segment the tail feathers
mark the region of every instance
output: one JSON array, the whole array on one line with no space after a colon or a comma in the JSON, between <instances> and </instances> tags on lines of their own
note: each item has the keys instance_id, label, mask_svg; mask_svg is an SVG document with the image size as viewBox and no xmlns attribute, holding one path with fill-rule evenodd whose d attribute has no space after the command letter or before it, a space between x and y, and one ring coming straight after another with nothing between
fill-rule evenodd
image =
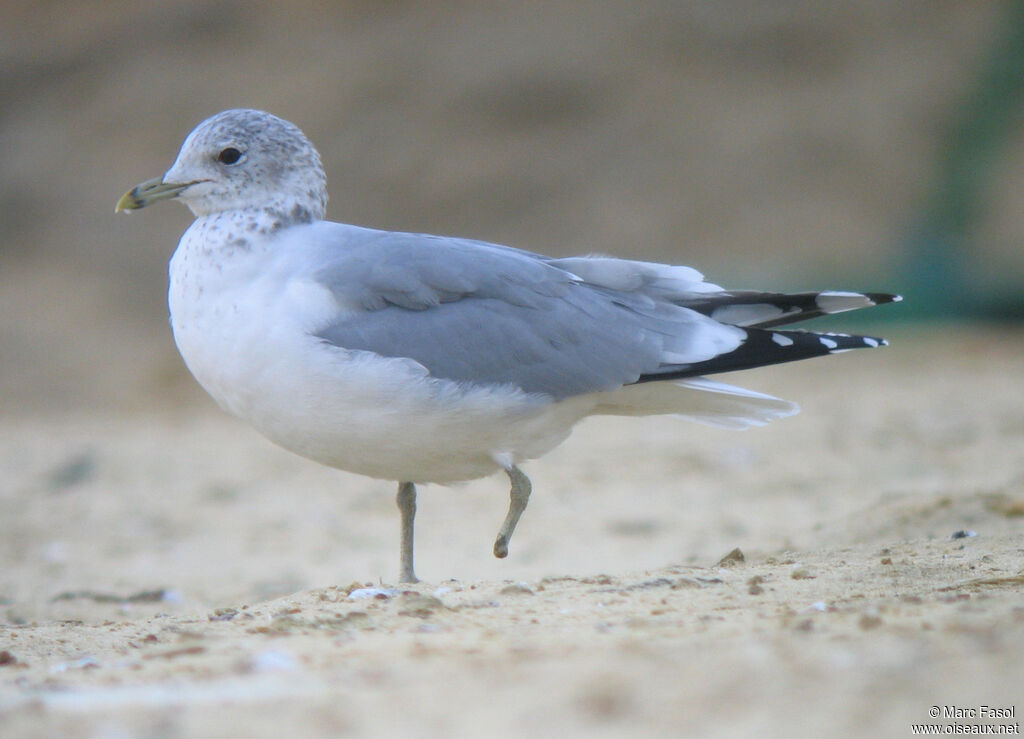
<instances>
[{"instance_id":1,"label":"tail feathers","mask_svg":"<svg viewBox=\"0 0 1024 739\"><path fill-rule=\"evenodd\" d=\"M631 385L605 394L595 413L602 414L630 416L661 414L675 415L694 422L725 429L739 429L764 425L774 420L796 414L800 409L795 403L753 391L700 377L693 377L674 382Z\"/></svg>"},{"instance_id":2,"label":"tail feathers","mask_svg":"<svg viewBox=\"0 0 1024 739\"><path fill-rule=\"evenodd\" d=\"M663 371L642 375L638 378L637 383L664 381L746 369L822 356L860 348L870 348L888 345L884 339L836 333L826 333L797 330L776 331L771 329L745 328L746 338L736 349L719 354L709 359L685 365L665 365Z\"/></svg>"},{"instance_id":3,"label":"tail feathers","mask_svg":"<svg viewBox=\"0 0 1024 739\"><path fill-rule=\"evenodd\" d=\"M694 296L678 302L683 306L704 314L719 322L744 327L768 328L806 320L828 314L838 313L902 300L901 296L883 293L865 293L834 291L808 292L787 294L750 291L731 291Z\"/></svg>"}]
</instances>

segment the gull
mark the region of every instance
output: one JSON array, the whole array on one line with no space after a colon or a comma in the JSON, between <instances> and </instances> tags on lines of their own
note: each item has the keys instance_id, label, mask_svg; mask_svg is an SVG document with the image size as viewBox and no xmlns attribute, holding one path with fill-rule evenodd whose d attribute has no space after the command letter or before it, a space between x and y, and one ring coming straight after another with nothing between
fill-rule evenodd
<instances>
[{"instance_id":1,"label":"gull","mask_svg":"<svg viewBox=\"0 0 1024 739\"><path fill-rule=\"evenodd\" d=\"M326 177L318 152L297 126L263 111L232 109L207 118L187 136L173 165L163 176L139 184L119 199L115 211L132 211L170 198L182 201L195 216L170 260L168 301L174 340L191 374L223 409L246 421L274 443L327 466L398 483L396 500L401 519L400 582L415 582L413 542L417 484L465 482L503 470L511 482L509 507L492 549L495 557L507 557L509 542L531 494L531 482L518 465L553 450L585 416L670 414L717 427L745 428L797 413L795 403L708 379L708 375L883 345L883 339L777 328L792 322L899 300L897 295L840 291L781 293L722 289L693 268L599 256L557 258L475 240L369 229L325 220Z\"/></svg>"}]
</instances>

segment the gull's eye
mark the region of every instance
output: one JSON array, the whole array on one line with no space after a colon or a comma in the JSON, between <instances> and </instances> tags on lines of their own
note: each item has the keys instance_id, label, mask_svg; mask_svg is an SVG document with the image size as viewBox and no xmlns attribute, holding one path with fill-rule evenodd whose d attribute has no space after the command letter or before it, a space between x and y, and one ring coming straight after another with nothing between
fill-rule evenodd
<instances>
[{"instance_id":1,"label":"gull's eye","mask_svg":"<svg viewBox=\"0 0 1024 739\"><path fill-rule=\"evenodd\" d=\"M217 159L220 163L227 165L231 165L240 161L242 157L242 152L232 146L224 149L218 154Z\"/></svg>"}]
</instances>

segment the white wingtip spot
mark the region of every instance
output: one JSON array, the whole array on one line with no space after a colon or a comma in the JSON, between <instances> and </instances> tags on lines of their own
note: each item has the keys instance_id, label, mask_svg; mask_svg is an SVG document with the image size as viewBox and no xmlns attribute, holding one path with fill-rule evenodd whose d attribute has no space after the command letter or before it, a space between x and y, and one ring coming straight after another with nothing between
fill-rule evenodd
<instances>
[{"instance_id":1,"label":"white wingtip spot","mask_svg":"<svg viewBox=\"0 0 1024 739\"><path fill-rule=\"evenodd\" d=\"M817 297L815 303L825 314L838 313L874 305L875 303L866 296L860 293L839 291L822 291Z\"/></svg>"},{"instance_id":2,"label":"white wingtip spot","mask_svg":"<svg viewBox=\"0 0 1024 739\"><path fill-rule=\"evenodd\" d=\"M838 347L838 343L832 340L825 337L819 337L820 343L830 350L834 350Z\"/></svg>"},{"instance_id":3,"label":"white wingtip spot","mask_svg":"<svg viewBox=\"0 0 1024 739\"><path fill-rule=\"evenodd\" d=\"M785 312L781 308L768 304L751 304L749 305L726 305L715 309L711 314L712 319L720 322L740 326L749 326L772 319L776 319L788 314L798 313L800 309L795 309Z\"/></svg>"},{"instance_id":4,"label":"white wingtip spot","mask_svg":"<svg viewBox=\"0 0 1024 739\"><path fill-rule=\"evenodd\" d=\"M881 344L879 341L873 338L869 337L865 337L864 342L867 346L872 347L877 347Z\"/></svg>"},{"instance_id":5,"label":"white wingtip spot","mask_svg":"<svg viewBox=\"0 0 1024 739\"><path fill-rule=\"evenodd\" d=\"M773 342L774 342L780 346L784 347L792 345L795 342L791 338L779 333L773 333L771 338Z\"/></svg>"}]
</instances>

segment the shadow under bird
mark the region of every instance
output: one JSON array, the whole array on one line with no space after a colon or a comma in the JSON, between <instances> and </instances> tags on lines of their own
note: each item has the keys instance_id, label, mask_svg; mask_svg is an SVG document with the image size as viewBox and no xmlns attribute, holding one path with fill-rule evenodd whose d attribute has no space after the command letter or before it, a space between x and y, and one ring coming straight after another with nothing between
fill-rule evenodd
<instances>
[{"instance_id":1,"label":"shadow under bird","mask_svg":"<svg viewBox=\"0 0 1024 739\"><path fill-rule=\"evenodd\" d=\"M413 536L417 483L453 483L505 471L511 481L510 504L494 545L494 555L503 558L532 488L518 464L551 451L585 416L672 414L716 427L745 428L798 412L794 403L707 379L708 375L883 345L883 339L776 328L797 321L898 300L897 295L832 291L785 294L720 288L692 268L596 256L556 258L474 240L366 229L325 220L326 177L317 151L296 126L263 111L228 109L202 122L188 135L173 165L162 177L139 184L120 199L115 210L135 210L169 198L183 201L197 217L182 237L170 263L169 309L175 341L190 371L221 407L247 421L273 442L325 465L398 483L397 503L401 516L400 581L414 583Z\"/></svg>"}]
</instances>

